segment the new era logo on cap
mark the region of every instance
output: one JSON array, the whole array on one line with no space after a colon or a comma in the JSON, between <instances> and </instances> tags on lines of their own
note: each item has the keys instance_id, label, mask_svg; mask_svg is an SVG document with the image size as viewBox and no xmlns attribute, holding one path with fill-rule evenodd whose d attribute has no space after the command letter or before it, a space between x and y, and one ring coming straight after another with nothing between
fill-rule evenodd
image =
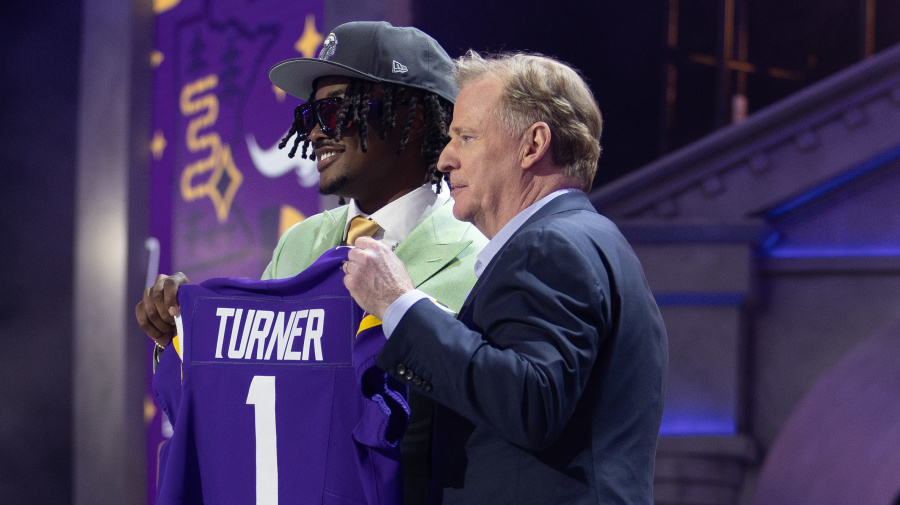
<instances>
[{"instance_id":1,"label":"new era logo on cap","mask_svg":"<svg viewBox=\"0 0 900 505\"><path fill-rule=\"evenodd\" d=\"M393 60L392 65L392 72L395 73L404 73L408 72L408 68L404 65L395 60Z\"/></svg>"}]
</instances>

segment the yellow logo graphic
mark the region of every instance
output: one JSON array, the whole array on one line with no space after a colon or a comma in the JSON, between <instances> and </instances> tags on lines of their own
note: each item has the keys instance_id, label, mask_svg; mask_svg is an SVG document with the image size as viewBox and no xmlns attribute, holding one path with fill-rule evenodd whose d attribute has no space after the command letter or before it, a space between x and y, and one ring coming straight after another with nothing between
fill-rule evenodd
<instances>
[{"instance_id":1,"label":"yellow logo graphic","mask_svg":"<svg viewBox=\"0 0 900 505\"><path fill-rule=\"evenodd\" d=\"M310 58L314 56L317 49L324 39L323 35L317 30L315 22L315 17L312 13L306 16L303 33L300 39L296 41L294 48L306 58Z\"/></svg>"},{"instance_id":2,"label":"yellow logo graphic","mask_svg":"<svg viewBox=\"0 0 900 505\"><path fill-rule=\"evenodd\" d=\"M213 131L200 134L200 130L213 126L218 118L219 104L216 94L209 92L218 85L218 77L213 74L184 85L180 97L180 112L185 116L199 115L190 120L186 134L186 142L190 153L209 151L208 157L186 165L182 174L180 188L183 199L188 202L208 196L213 203L219 223L227 220L234 197L244 177L234 163L229 144L223 144L219 135ZM209 174L204 182L195 183L195 179L199 179L205 174Z\"/></svg>"}]
</instances>

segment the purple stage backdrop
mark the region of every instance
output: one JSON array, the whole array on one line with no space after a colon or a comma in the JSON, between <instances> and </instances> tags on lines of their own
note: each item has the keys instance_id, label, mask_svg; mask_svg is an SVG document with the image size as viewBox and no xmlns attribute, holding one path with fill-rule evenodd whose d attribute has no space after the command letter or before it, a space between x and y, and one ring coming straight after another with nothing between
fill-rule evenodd
<instances>
[{"instance_id":1,"label":"purple stage backdrop","mask_svg":"<svg viewBox=\"0 0 900 505\"><path fill-rule=\"evenodd\" d=\"M267 78L268 69L281 59L315 56L322 41L324 0L164 0L153 2L156 12L151 153L151 235L159 239L159 272L183 271L194 283L220 276L259 278L283 229L319 211L318 178L314 163L296 156L292 161L276 144L287 132L299 100L274 87ZM148 427L148 503L155 503L159 447L171 430L149 390L145 408Z\"/></svg>"}]
</instances>

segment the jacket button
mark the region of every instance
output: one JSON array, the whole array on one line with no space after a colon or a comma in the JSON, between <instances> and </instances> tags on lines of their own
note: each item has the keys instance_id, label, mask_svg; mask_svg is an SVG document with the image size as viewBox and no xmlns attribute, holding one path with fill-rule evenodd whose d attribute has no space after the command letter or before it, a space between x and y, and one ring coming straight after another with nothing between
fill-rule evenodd
<instances>
[{"instance_id":1,"label":"jacket button","mask_svg":"<svg viewBox=\"0 0 900 505\"><path fill-rule=\"evenodd\" d=\"M407 369L405 375L406 379L408 380L412 380L417 377L416 376L414 372L410 369Z\"/></svg>"},{"instance_id":2,"label":"jacket button","mask_svg":"<svg viewBox=\"0 0 900 505\"><path fill-rule=\"evenodd\" d=\"M405 366L399 363L396 367L396 373L401 376L405 375L405 374L407 370Z\"/></svg>"},{"instance_id":3,"label":"jacket button","mask_svg":"<svg viewBox=\"0 0 900 505\"><path fill-rule=\"evenodd\" d=\"M412 378L413 385L414 383L416 386L420 386L423 382L421 378L422 377L416 376Z\"/></svg>"},{"instance_id":4,"label":"jacket button","mask_svg":"<svg viewBox=\"0 0 900 505\"><path fill-rule=\"evenodd\" d=\"M423 388L425 392L431 392L433 388L431 383L427 381L424 381L422 385Z\"/></svg>"}]
</instances>

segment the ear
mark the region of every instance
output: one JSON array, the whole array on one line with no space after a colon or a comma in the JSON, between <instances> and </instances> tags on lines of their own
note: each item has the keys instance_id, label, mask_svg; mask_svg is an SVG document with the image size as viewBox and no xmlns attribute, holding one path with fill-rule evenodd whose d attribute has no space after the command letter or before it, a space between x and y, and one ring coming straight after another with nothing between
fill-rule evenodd
<instances>
[{"instance_id":1,"label":"ear","mask_svg":"<svg viewBox=\"0 0 900 505\"><path fill-rule=\"evenodd\" d=\"M546 156L550 156L550 152L551 132L549 126L544 122L537 122L533 124L524 132L521 147L522 156L521 167L524 169L528 169L540 163Z\"/></svg>"},{"instance_id":2,"label":"ear","mask_svg":"<svg viewBox=\"0 0 900 505\"><path fill-rule=\"evenodd\" d=\"M413 122L410 126L409 143L423 137L424 137L425 128L424 111L424 104L420 104L415 107L415 110L409 112L414 114Z\"/></svg>"}]
</instances>

